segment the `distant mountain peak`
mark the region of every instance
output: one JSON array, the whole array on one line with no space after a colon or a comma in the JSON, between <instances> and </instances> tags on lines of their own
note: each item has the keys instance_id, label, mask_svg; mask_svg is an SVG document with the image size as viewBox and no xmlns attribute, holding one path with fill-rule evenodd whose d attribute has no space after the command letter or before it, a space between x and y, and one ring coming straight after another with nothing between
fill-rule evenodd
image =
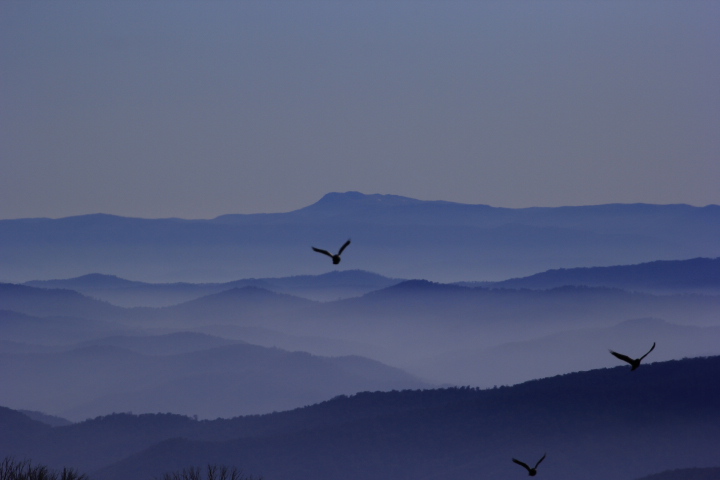
<instances>
[{"instance_id":1,"label":"distant mountain peak","mask_svg":"<svg viewBox=\"0 0 720 480\"><path fill-rule=\"evenodd\" d=\"M367 202L389 204L389 203L394 204L400 203L405 204L413 204L420 203L423 201L407 197L389 194L366 194L356 191L350 191L346 192L331 192L324 195L316 204L327 203Z\"/></svg>"},{"instance_id":2,"label":"distant mountain peak","mask_svg":"<svg viewBox=\"0 0 720 480\"><path fill-rule=\"evenodd\" d=\"M326 194L317 202L299 210L299 212L311 212L315 213L320 212L330 214L345 213L360 208L360 209L380 207L391 207L417 205L427 203L424 201L402 196L386 194L365 194L355 191L347 192L333 192Z\"/></svg>"}]
</instances>

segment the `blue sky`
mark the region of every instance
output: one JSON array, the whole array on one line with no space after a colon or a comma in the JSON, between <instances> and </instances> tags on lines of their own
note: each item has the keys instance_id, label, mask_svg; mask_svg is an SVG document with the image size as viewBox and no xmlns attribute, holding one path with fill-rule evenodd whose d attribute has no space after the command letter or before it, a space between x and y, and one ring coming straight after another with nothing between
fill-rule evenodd
<instances>
[{"instance_id":1,"label":"blue sky","mask_svg":"<svg viewBox=\"0 0 720 480\"><path fill-rule=\"evenodd\" d=\"M720 1L369 1L76 1L6 0L0 6L0 218L55 217L99 212L142 217L210 218L221 214L289 211L314 202L327 192L351 190L508 207L579 205L619 202L720 204Z\"/></svg>"}]
</instances>

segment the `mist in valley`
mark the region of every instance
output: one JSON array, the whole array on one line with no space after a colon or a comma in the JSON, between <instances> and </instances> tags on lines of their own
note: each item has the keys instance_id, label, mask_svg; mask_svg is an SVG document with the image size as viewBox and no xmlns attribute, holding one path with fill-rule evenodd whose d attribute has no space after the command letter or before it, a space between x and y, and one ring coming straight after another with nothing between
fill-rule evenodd
<instances>
[{"instance_id":1,"label":"mist in valley","mask_svg":"<svg viewBox=\"0 0 720 480\"><path fill-rule=\"evenodd\" d=\"M0 4L0 480L125 480L220 480L232 473L234 480L508 480L532 477L551 480L720 480L720 176L719 147L720 1L426 2L399 0L370 1L108 2L24 0Z\"/></svg>"},{"instance_id":2,"label":"mist in valley","mask_svg":"<svg viewBox=\"0 0 720 480\"><path fill-rule=\"evenodd\" d=\"M536 290L439 284L423 280L390 279L360 271L338 271L323 276L295 278L309 297L322 296L326 278L333 278L332 289L350 288L371 278L379 288L359 296L324 302L236 282L226 285L227 289L165 307L119 306L66 289L7 284L0 287L1 369L6 388L0 395L2 405L40 411L77 421L115 412L153 413L166 412L209 418L268 413L305 406L339 395L365 391L460 386L491 388L555 375L618 365L608 350L639 354L655 341L659 346L646 362L720 354L720 296L686 291L660 294L601 286L570 285ZM670 277L691 262L703 271L718 269L718 259L666 262ZM134 285L139 302L158 291L155 284ZM697 286L700 290L717 289L720 282L712 278ZM78 284L76 279L52 282L48 287ZM645 268L647 264L626 267L619 275ZM85 293L98 292L83 278ZM101 286L107 277L95 275ZM196 294L209 287L198 284ZM48 389L56 393L51 396L41 394ZM190 283L178 287L188 292ZM166 299L167 290L157 294Z\"/></svg>"},{"instance_id":3,"label":"mist in valley","mask_svg":"<svg viewBox=\"0 0 720 480\"><path fill-rule=\"evenodd\" d=\"M0 443L0 454L39 460L54 468L73 466L100 480L148 478L195 465L221 462L270 479L305 479L309 470L319 479L380 477L407 478L491 478L523 474L509 459L548 456L538 474L573 479L604 450L604 464L582 478L635 478L676 468L717 467L707 446L717 442L718 391L710 387L720 353L720 260L716 244L707 240L720 223L716 208L666 207L615 206L576 210L501 211L352 193L325 197L318 205L267 221L268 230L253 219L219 219L220 224L252 225L244 252L281 230L296 235L298 218L320 231L302 250L273 242L277 259L298 255L324 271L297 275L238 278L207 283L139 281L147 274L128 252L146 235L124 219L128 234L102 245L105 257L122 259L131 278L122 278L120 269L89 272L76 277L36 278L20 283L0 283L0 424L13 435ZM473 242L477 229L498 228L519 239L541 228L549 236L535 244L520 239L473 255L533 257L561 266L522 277L511 276L492 281L462 273L453 282L434 282ZM325 228L334 222L354 232L372 220L379 235L366 246L364 235L354 235L338 266L309 247L328 243ZM157 240L150 249L162 249L167 234L222 256L228 253L213 249L213 237L198 233L212 223L172 221L172 229L144 220ZM59 220L48 232L43 221L35 224L34 240L24 225L4 222L0 227L14 232L5 245L21 258L66 227ZM74 241L81 232L103 231L119 220L100 216L75 220L67 247L76 249L96 240ZM685 245L702 257L641 261L651 244ZM401 226L376 254L384 266L381 272L360 268L395 221ZM568 253L592 263L590 252L603 244L611 265L568 265ZM385 275L405 261L428 271L427 279ZM609 350L637 359L656 344L637 371ZM436 234L450 225L473 225L461 237ZM635 225L655 224L652 236L637 236ZM626 461L624 449L639 444L636 463ZM59 257L53 268L71 272L64 265L73 256ZM482 266L468 255L465 268L480 271ZM642 252L635 263L623 263L629 251ZM610 235L624 245L620 251L606 242ZM153 253L148 269L161 267ZM351 222L339 222L350 211ZM82 262L95 262L91 253Z\"/></svg>"},{"instance_id":4,"label":"mist in valley","mask_svg":"<svg viewBox=\"0 0 720 480\"><path fill-rule=\"evenodd\" d=\"M80 276L0 284L0 423L13 429L16 441L0 443L0 453L37 458L57 469L70 464L104 480L144 477L220 460L266 477L304 479L309 464L317 467L321 479L351 478L349 452L357 449L376 475L390 467L394 478L414 478L422 469L433 477L476 478L476 467L502 477L518 473L511 462L497 464L494 459L551 452L541 469L558 478L573 478L581 468L579 461L599 462L596 451L616 450L616 458L594 478L633 478L666 469L715 466L702 443L720 441L708 427L715 419L716 392L681 376L677 366L708 356L714 363L694 363L698 380L714 375L720 348L720 258L711 258L715 245L702 250L708 257L557 269L501 280L443 282L389 276L355 267L363 249L361 237L348 246L338 267L306 246L304 255L325 265L323 273L267 277L251 277L210 283L138 281L140 270L130 279L119 277L117 271L88 273ZM620 435L620 445L650 442L636 466L623 463L619 447L609 446ZM435 243L411 248L412 255L427 259L451 246L439 236ZM671 444L656 444L667 433L682 437L692 431L692 446L673 454ZM656 344L637 372L610 353L610 349L637 359ZM655 413L641 413L647 398L667 396ZM536 244L525 255L545 254L562 264L552 248ZM640 398L631 409L609 398L610 393ZM715 212L702 211L696 227L715 224ZM681 390L658 381L664 375L685 379ZM405 248L391 242L386 253L400 262ZM60 446L68 442L84 445L85 455ZM397 199L377 198L393 211ZM321 452L335 450L340 465ZM350 194L344 204L358 202L357 194ZM611 215L628 215L617 205ZM687 395L697 395L696 402L687 406ZM522 422L533 432L524 439ZM542 212L541 217L553 217L561 212ZM516 252L527 248L521 243L511 246ZM567 444L560 430L576 443ZM527 217L530 224L547 220ZM564 404L566 395L578 402Z\"/></svg>"}]
</instances>

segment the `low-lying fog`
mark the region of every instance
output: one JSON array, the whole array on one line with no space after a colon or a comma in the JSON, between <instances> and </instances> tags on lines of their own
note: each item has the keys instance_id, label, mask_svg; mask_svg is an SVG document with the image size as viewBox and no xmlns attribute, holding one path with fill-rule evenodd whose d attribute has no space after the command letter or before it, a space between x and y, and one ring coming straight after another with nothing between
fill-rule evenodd
<instances>
[{"instance_id":1,"label":"low-lying fog","mask_svg":"<svg viewBox=\"0 0 720 480\"><path fill-rule=\"evenodd\" d=\"M206 418L225 417L289 409L356 392L456 385L490 387L576 371L615 366L623 363L608 353L610 348L637 359L656 341L657 347L644 362L649 362L720 353L720 296L689 293L656 294L601 286L570 286L538 290L502 289L383 279L378 276L373 280L391 284L356 297L323 302L251 286L239 286L167 307L120 307L70 291L6 284L0 285L0 370L5 387L0 393L0 404L20 409L36 410L76 420L114 412L174 412ZM309 290L315 279L310 277L294 287ZM317 296L322 296L322 286L315 286Z\"/></svg>"}]
</instances>

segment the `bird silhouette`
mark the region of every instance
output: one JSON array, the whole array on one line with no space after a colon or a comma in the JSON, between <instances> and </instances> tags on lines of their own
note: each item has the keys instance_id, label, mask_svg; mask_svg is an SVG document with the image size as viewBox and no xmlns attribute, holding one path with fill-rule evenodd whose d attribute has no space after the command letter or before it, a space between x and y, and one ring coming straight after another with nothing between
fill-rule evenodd
<instances>
[{"instance_id":1,"label":"bird silhouette","mask_svg":"<svg viewBox=\"0 0 720 480\"><path fill-rule=\"evenodd\" d=\"M537 475L537 468L541 462L545 459L546 455L545 453L543 456L532 468L523 462L514 458L511 460L515 463L522 466L526 469L528 470L528 472L529 476L533 476Z\"/></svg>"},{"instance_id":2,"label":"bird silhouette","mask_svg":"<svg viewBox=\"0 0 720 480\"><path fill-rule=\"evenodd\" d=\"M335 265L339 264L341 260L340 256L346 247L352 242L349 238L341 247L337 254L332 254L325 250L314 247L311 248L316 252L321 253L331 257L333 264Z\"/></svg>"},{"instance_id":3,"label":"bird silhouette","mask_svg":"<svg viewBox=\"0 0 720 480\"><path fill-rule=\"evenodd\" d=\"M639 367L642 360L651 352L652 352L655 347L655 341L650 350L646 354L641 357L637 359L633 359L625 355L618 353L614 351L610 350L610 353L617 358L626 362L632 366L631 371L635 370Z\"/></svg>"}]
</instances>

